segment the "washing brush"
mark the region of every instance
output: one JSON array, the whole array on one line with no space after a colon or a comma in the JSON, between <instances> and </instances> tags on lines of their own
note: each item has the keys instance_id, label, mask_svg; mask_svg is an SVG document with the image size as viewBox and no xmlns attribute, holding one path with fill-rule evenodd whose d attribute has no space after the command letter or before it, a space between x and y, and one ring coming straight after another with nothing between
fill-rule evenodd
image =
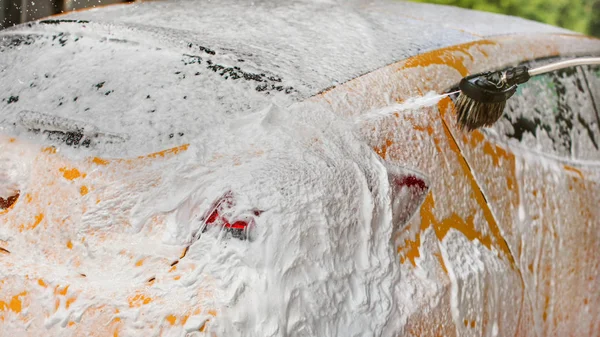
<instances>
[{"instance_id":1,"label":"washing brush","mask_svg":"<svg viewBox=\"0 0 600 337\"><path fill-rule=\"evenodd\" d=\"M507 101L516 91L518 85L527 82L531 77L553 71L574 66L600 64L600 57L587 57L562 61L531 69L525 66L519 66L500 71L480 73L468 76L462 79L459 85L460 93L456 104L457 118L459 126L469 131L485 126L490 126L496 122L501 117Z\"/></svg>"}]
</instances>

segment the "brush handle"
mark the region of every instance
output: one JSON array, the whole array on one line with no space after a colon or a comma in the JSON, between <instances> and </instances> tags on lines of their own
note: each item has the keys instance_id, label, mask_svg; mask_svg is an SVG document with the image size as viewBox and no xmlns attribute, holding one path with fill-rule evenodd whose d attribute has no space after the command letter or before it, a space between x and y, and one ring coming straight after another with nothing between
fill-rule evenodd
<instances>
[{"instance_id":1,"label":"brush handle","mask_svg":"<svg viewBox=\"0 0 600 337\"><path fill-rule=\"evenodd\" d=\"M528 81L531 77L529 69L525 66L520 66L512 68L507 70L503 73L504 81L509 85L516 85L524 83Z\"/></svg>"},{"instance_id":2,"label":"brush handle","mask_svg":"<svg viewBox=\"0 0 600 337\"><path fill-rule=\"evenodd\" d=\"M585 57L583 58L579 58L553 63L532 69L531 68L528 72L531 77L553 71L569 67L584 65L591 65L600 64L600 57Z\"/></svg>"}]
</instances>

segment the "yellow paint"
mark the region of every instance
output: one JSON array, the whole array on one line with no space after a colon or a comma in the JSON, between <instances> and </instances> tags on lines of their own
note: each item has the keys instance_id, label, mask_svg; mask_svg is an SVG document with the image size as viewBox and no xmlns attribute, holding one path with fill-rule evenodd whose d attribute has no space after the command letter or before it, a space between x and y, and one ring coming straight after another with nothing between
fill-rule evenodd
<instances>
[{"instance_id":1,"label":"yellow paint","mask_svg":"<svg viewBox=\"0 0 600 337\"><path fill-rule=\"evenodd\" d=\"M417 67L427 67L433 65L442 65L451 67L458 71L463 77L468 75L469 73L464 63L467 58L473 62L474 59L469 50L474 47L485 56L488 56L484 49L480 46L491 45L496 45L496 42L489 40L480 40L471 42L439 49L424 53L410 58L406 60L403 66L400 70Z\"/></svg>"},{"instance_id":2,"label":"yellow paint","mask_svg":"<svg viewBox=\"0 0 600 337\"><path fill-rule=\"evenodd\" d=\"M437 258L439 262L441 267L445 274L448 274L448 270L445 264L443 257L441 253L434 253L433 255Z\"/></svg>"},{"instance_id":3,"label":"yellow paint","mask_svg":"<svg viewBox=\"0 0 600 337\"><path fill-rule=\"evenodd\" d=\"M87 186L84 185L80 187L80 194L83 196L85 196L89 191Z\"/></svg>"},{"instance_id":4,"label":"yellow paint","mask_svg":"<svg viewBox=\"0 0 600 337\"><path fill-rule=\"evenodd\" d=\"M139 307L143 305L149 304L153 300L149 297L144 296L146 295L140 294L139 293L134 296L129 298L128 301L129 301L129 305L131 308L135 307Z\"/></svg>"},{"instance_id":5,"label":"yellow paint","mask_svg":"<svg viewBox=\"0 0 600 337\"><path fill-rule=\"evenodd\" d=\"M189 148L189 144L183 144L183 145L153 153L147 155L139 156L136 159L147 159L164 158L173 155L175 155L187 150ZM106 166L112 162L124 162L129 164L133 164L135 159L118 159L110 160L105 159L97 157L93 157L91 160L92 163L101 166Z\"/></svg>"},{"instance_id":6,"label":"yellow paint","mask_svg":"<svg viewBox=\"0 0 600 337\"><path fill-rule=\"evenodd\" d=\"M386 159L387 152L388 148L394 143L390 140L388 139L386 139L385 144L384 144L379 147L375 147L374 149L375 151L381 158Z\"/></svg>"},{"instance_id":7,"label":"yellow paint","mask_svg":"<svg viewBox=\"0 0 600 337\"><path fill-rule=\"evenodd\" d=\"M457 214L453 213L448 217L440 221L436 219L433 211L435 204L433 193L428 193L420 210L421 221L420 230L417 234L415 240L405 240L405 245L398 250L399 253L406 249L404 256L410 261L413 266L416 266L416 258L420 257L419 249L421 244L420 239L420 235L423 231L432 226L439 241L444 239L450 229L454 229L462 233L467 238L472 241L476 239L480 241L483 245L489 249L491 248L491 241L490 237L477 231L473 222L473 216L469 216L466 222ZM440 256L439 260L445 272L447 273L447 269ZM404 263L404 260L401 256L401 262Z\"/></svg>"},{"instance_id":8,"label":"yellow paint","mask_svg":"<svg viewBox=\"0 0 600 337\"><path fill-rule=\"evenodd\" d=\"M435 234L441 242L450 229L455 229L462 233L465 237L471 241L473 241L476 239L482 243L486 248L491 249L491 238L477 231L473 222L474 215L469 216L466 221L457 214L453 212L449 217L441 221L434 224Z\"/></svg>"},{"instance_id":9,"label":"yellow paint","mask_svg":"<svg viewBox=\"0 0 600 337\"><path fill-rule=\"evenodd\" d=\"M564 165L564 169L579 176L580 177L578 178L585 179L583 173L578 169L574 167L568 165Z\"/></svg>"},{"instance_id":10,"label":"yellow paint","mask_svg":"<svg viewBox=\"0 0 600 337\"><path fill-rule=\"evenodd\" d=\"M65 167L61 168L58 170L63 173L64 178L68 180L73 180L81 177L85 178L86 175L81 173L80 171L75 168L69 169L68 169Z\"/></svg>"},{"instance_id":11,"label":"yellow paint","mask_svg":"<svg viewBox=\"0 0 600 337\"><path fill-rule=\"evenodd\" d=\"M72 298L67 299L66 304L66 309L69 309L70 306L74 301L75 303L76 297L72 297Z\"/></svg>"},{"instance_id":12,"label":"yellow paint","mask_svg":"<svg viewBox=\"0 0 600 337\"><path fill-rule=\"evenodd\" d=\"M43 281L45 280L39 279L38 280L38 284L43 287L46 288L47 286L47 284Z\"/></svg>"},{"instance_id":13,"label":"yellow paint","mask_svg":"<svg viewBox=\"0 0 600 337\"><path fill-rule=\"evenodd\" d=\"M514 199L511 199L513 205L518 205L520 201L519 191L517 187L516 170L516 163L514 154L509 152L503 148L486 140L485 139L483 134L479 130L475 130L470 135L470 140L465 135L464 142L469 145L474 151L479 144L483 143L482 152L486 155L491 157L493 165L496 167L500 167L504 163L508 170L506 173L507 188L515 193Z\"/></svg>"},{"instance_id":14,"label":"yellow paint","mask_svg":"<svg viewBox=\"0 0 600 337\"><path fill-rule=\"evenodd\" d=\"M199 330L200 332L204 332L206 329L207 325L210 321L210 319L207 319L200 328ZM210 310L209 309L208 314L214 317L216 317L216 311L212 310Z\"/></svg>"},{"instance_id":15,"label":"yellow paint","mask_svg":"<svg viewBox=\"0 0 600 337\"><path fill-rule=\"evenodd\" d=\"M546 321L547 319L548 312L550 304L550 298L547 294L545 297L544 309L543 314L543 320Z\"/></svg>"},{"instance_id":16,"label":"yellow paint","mask_svg":"<svg viewBox=\"0 0 600 337\"><path fill-rule=\"evenodd\" d=\"M73 248L73 244L71 240L69 240L66 245L68 249L72 249Z\"/></svg>"},{"instance_id":17,"label":"yellow paint","mask_svg":"<svg viewBox=\"0 0 600 337\"><path fill-rule=\"evenodd\" d=\"M109 161L98 157L94 157L92 160L93 163L97 165L105 166L109 164Z\"/></svg>"},{"instance_id":18,"label":"yellow paint","mask_svg":"<svg viewBox=\"0 0 600 337\"><path fill-rule=\"evenodd\" d=\"M173 148L161 151L147 155L137 157L140 159L150 158L165 157L165 156L173 154L173 155L187 150L189 146L189 144L186 144Z\"/></svg>"},{"instance_id":19,"label":"yellow paint","mask_svg":"<svg viewBox=\"0 0 600 337\"><path fill-rule=\"evenodd\" d=\"M66 296L69 286L70 285L65 286L64 288L60 288L60 287L58 284L55 288L54 294L57 295L59 295Z\"/></svg>"},{"instance_id":20,"label":"yellow paint","mask_svg":"<svg viewBox=\"0 0 600 337\"><path fill-rule=\"evenodd\" d=\"M136 268L137 267L139 267L143 265L144 261L144 259L141 259L139 260L135 263Z\"/></svg>"},{"instance_id":21,"label":"yellow paint","mask_svg":"<svg viewBox=\"0 0 600 337\"><path fill-rule=\"evenodd\" d=\"M180 256L180 259L183 259L186 255L189 248L190 247L185 247Z\"/></svg>"},{"instance_id":22,"label":"yellow paint","mask_svg":"<svg viewBox=\"0 0 600 337\"><path fill-rule=\"evenodd\" d=\"M406 239L405 242L404 247L399 247L398 250L399 254L402 250L406 250L405 254L400 256L401 263L405 263L405 258L409 259L412 265L416 267L416 258L420 257L419 249L420 247L420 237L421 233L429 227L433 221L431 209L433 208L433 194L429 193L426 198L420 210L421 219L421 223L419 231L416 235L415 240Z\"/></svg>"},{"instance_id":23,"label":"yellow paint","mask_svg":"<svg viewBox=\"0 0 600 337\"><path fill-rule=\"evenodd\" d=\"M16 313L20 313L22 309L22 303L20 299L18 298L21 296L23 296L27 293L25 292L21 293L21 294L13 296L13 297L10 302L9 307L11 310L12 311Z\"/></svg>"},{"instance_id":24,"label":"yellow paint","mask_svg":"<svg viewBox=\"0 0 600 337\"><path fill-rule=\"evenodd\" d=\"M424 126L426 127L413 124L413 129L417 131L423 132L427 132L428 135L433 135L434 131L432 126L430 125Z\"/></svg>"},{"instance_id":25,"label":"yellow paint","mask_svg":"<svg viewBox=\"0 0 600 337\"><path fill-rule=\"evenodd\" d=\"M166 319L170 324L171 325L175 325L176 321L176 317L173 315L168 315L166 318Z\"/></svg>"},{"instance_id":26,"label":"yellow paint","mask_svg":"<svg viewBox=\"0 0 600 337\"><path fill-rule=\"evenodd\" d=\"M37 215L36 214L34 222L27 228L29 229L35 229L41 222L44 218L44 214L42 213L41 213Z\"/></svg>"},{"instance_id":27,"label":"yellow paint","mask_svg":"<svg viewBox=\"0 0 600 337\"><path fill-rule=\"evenodd\" d=\"M28 292L24 291L12 297L8 304L4 301L0 301L0 311L5 311L10 310L14 312L15 313L20 313L22 310L22 303L20 297L26 296Z\"/></svg>"},{"instance_id":28,"label":"yellow paint","mask_svg":"<svg viewBox=\"0 0 600 337\"><path fill-rule=\"evenodd\" d=\"M50 154L54 154L58 151L57 150L54 146L49 146L51 147L44 147L42 150L42 152Z\"/></svg>"}]
</instances>

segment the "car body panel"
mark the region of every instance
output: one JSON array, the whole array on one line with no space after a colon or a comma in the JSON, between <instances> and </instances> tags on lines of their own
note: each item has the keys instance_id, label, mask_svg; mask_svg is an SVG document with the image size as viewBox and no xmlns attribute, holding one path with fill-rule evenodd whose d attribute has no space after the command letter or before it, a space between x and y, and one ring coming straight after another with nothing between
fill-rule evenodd
<instances>
[{"instance_id":1,"label":"car body panel","mask_svg":"<svg viewBox=\"0 0 600 337\"><path fill-rule=\"evenodd\" d=\"M528 336L597 335L599 311L588 305L598 292L599 277L597 253L599 237L596 233L599 163L548 156L501 141L493 134L477 131L466 133L458 128L453 118L452 101L446 96L435 106L416 113L408 111L374 119L365 129L365 137L374 149L388 161L401 163L438 179L433 180L431 190L420 212L397 238L398 250L403 266L438 270L440 284L447 284L445 291L438 291L440 306L424 303L423 311L435 310L436 314L421 316L417 311L405 331L412 335L477 336L490 334ZM343 115L358 115L384 107L391 101L401 102L430 91L441 92L449 89L465 75L530 60L560 55L598 54L598 40L563 36L498 37L441 49L413 57L354 80L315 97ZM486 261L480 254L457 251L455 239L446 236L460 231L461 237L476 242L474 246L497 255L503 265L495 269L495 264L487 261L479 272L474 272L468 258ZM439 247L428 245L429 240L437 241ZM499 63L486 65L486 60ZM504 280L499 282L497 272ZM422 292L426 286L417 287Z\"/></svg>"}]
</instances>

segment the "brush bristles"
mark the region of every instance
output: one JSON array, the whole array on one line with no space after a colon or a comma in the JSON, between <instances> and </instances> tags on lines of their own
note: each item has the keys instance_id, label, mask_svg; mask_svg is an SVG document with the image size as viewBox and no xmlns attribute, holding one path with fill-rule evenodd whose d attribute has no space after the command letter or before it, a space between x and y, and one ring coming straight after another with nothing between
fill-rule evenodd
<instances>
[{"instance_id":1,"label":"brush bristles","mask_svg":"<svg viewBox=\"0 0 600 337\"><path fill-rule=\"evenodd\" d=\"M491 126L501 117L507 101L503 101L498 103L483 103L475 101L464 94L460 92L456 105L457 117L457 121L460 127L469 131L485 126Z\"/></svg>"}]
</instances>

